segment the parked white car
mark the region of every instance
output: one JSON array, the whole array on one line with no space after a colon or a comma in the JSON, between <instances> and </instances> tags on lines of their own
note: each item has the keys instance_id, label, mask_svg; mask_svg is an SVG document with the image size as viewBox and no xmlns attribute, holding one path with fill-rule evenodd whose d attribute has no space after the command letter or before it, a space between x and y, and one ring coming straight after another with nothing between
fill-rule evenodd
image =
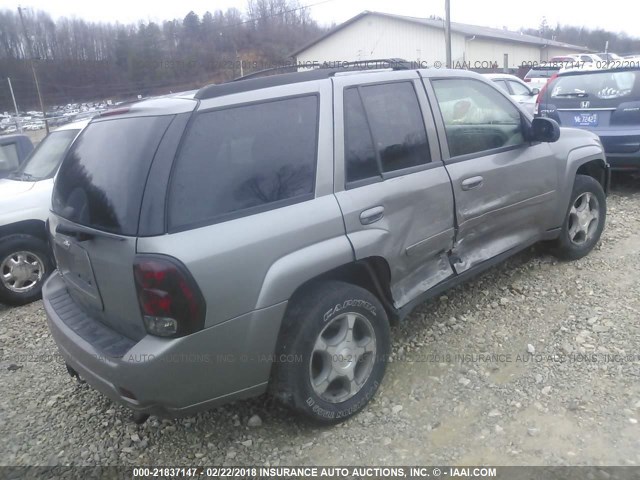
<instances>
[{"instance_id":1,"label":"parked white car","mask_svg":"<svg viewBox=\"0 0 640 480\"><path fill-rule=\"evenodd\" d=\"M43 282L54 269L54 262L48 245L45 223L49 213L54 178L69 147L90 120L85 120L68 124L52 132L44 138L17 170L4 179L0 179L0 302L15 305L27 303L39 298Z\"/></svg>"},{"instance_id":2,"label":"parked white car","mask_svg":"<svg viewBox=\"0 0 640 480\"><path fill-rule=\"evenodd\" d=\"M567 56L574 58L578 62L590 63L594 63L598 62L599 63L607 61L603 58L597 54L587 53L582 53L580 54L572 54Z\"/></svg>"},{"instance_id":3,"label":"parked white car","mask_svg":"<svg viewBox=\"0 0 640 480\"><path fill-rule=\"evenodd\" d=\"M488 78L507 93L530 114L533 115L537 95L540 91L538 87L531 88L523 81L519 78L513 75L507 74L484 74L484 76Z\"/></svg>"}]
</instances>

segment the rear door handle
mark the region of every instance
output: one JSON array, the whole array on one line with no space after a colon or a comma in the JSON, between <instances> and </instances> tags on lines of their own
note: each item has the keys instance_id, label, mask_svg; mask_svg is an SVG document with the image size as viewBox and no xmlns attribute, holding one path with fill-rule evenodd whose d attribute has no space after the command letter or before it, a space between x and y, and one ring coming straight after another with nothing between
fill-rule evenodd
<instances>
[{"instance_id":1,"label":"rear door handle","mask_svg":"<svg viewBox=\"0 0 640 480\"><path fill-rule=\"evenodd\" d=\"M368 225L376 222L382 219L384 215L384 206L377 206L372 208L362 211L360 215L360 221L362 225Z\"/></svg>"},{"instance_id":2,"label":"rear door handle","mask_svg":"<svg viewBox=\"0 0 640 480\"><path fill-rule=\"evenodd\" d=\"M465 191L477 188L483 185L483 177L481 176L478 176L469 178L463 180L461 184L462 190L466 190Z\"/></svg>"}]
</instances>

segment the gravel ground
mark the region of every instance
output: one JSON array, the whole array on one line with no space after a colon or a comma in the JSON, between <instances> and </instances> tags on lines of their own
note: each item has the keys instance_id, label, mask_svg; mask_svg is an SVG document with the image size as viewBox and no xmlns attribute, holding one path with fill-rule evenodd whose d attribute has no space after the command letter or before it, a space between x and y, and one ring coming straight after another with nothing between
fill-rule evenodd
<instances>
[{"instance_id":1,"label":"gravel ground","mask_svg":"<svg viewBox=\"0 0 640 480\"><path fill-rule=\"evenodd\" d=\"M312 427L265 397L230 405L181 420L160 420L153 417L141 427L132 423L128 412L86 386L78 384L67 375L47 328L41 302L13 309L0 305L0 463L11 465L179 464L192 465L310 465L317 464L366 465L429 464L558 465L640 465L640 270L640 181L618 180L609 199L609 218L601 244L590 256L574 263L560 263L534 247L480 277L415 310L408 321L393 329L393 359L378 395L360 415L333 429Z\"/></svg>"}]
</instances>

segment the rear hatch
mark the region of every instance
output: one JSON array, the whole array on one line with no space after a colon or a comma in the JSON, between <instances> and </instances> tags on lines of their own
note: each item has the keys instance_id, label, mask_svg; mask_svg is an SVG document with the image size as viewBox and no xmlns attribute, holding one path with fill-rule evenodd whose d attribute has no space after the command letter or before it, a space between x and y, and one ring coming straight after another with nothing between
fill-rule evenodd
<instances>
[{"instance_id":1,"label":"rear hatch","mask_svg":"<svg viewBox=\"0 0 640 480\"><path fill-rule=\"evenodd\" d=\"M560 75L549 84L539 100L539 113L554 119L563 126L587 129L600 135L607 153L632 153L640 150L640 69L616 69L614 70L588 70L569 72Z\"/></svg>"},{"instance_id":2,"label":"rear hatch","mask_svg":"<svg viewBox=\"0 0 640 480\"><path fill-rule=\"evenodd\" d=\"M156 150L174 115L124 116L108 117L92 122L73 144L61 166L56 180L52 201L53 212L50 221L53 248L59 270L73 299L89 315L129 338L137 340L146 335L138 303L133 275L133 262L136 251L136 242L143 192Z\"/></svg>"},{"instance_id":3,"label":"rear hatch","mask_svg":"<svg viewBox=\"0 0 640 480\"><path fill-rule=\"evenodd\" d=\"M537 66L530 69L524 77L524 81L530 84L531 87L540 87L544 85L551 77L559 71L560 67L553 65L546 65L544 66Z\"/></svg>"}]
</instances>

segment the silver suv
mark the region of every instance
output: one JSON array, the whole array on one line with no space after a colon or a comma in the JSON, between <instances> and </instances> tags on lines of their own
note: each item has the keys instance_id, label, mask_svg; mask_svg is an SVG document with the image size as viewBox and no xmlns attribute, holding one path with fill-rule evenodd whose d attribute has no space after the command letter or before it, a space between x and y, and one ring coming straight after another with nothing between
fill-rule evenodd
<instances>
[{"instance_id":1,"label":"silver suv","mask_svg":"<svg viewBox=\"0 0 640 480\"><path fill-rule=\"evenodd\" d=\"M546 241L561 258L575 259L586 255L597 243L604 226L609 172L601 143L592 132L560 128L552 119L532 119L508 96L479 75L462 71L389 69L369 71L323 69L234 82L201 88L193 98L168 98L141 102L93 120L76 140L63 163L55 184L49 228L59 271L46 282L43 295L50 328L71 374L82 378L109 397L133 409L139 422L151 414L177 416L268 391L297 411L321 423L336 423L355 414L367 404L381 383L390 349L390 324L404 318L414 306L538 241Z\"/></svg>"}]
</instances>

